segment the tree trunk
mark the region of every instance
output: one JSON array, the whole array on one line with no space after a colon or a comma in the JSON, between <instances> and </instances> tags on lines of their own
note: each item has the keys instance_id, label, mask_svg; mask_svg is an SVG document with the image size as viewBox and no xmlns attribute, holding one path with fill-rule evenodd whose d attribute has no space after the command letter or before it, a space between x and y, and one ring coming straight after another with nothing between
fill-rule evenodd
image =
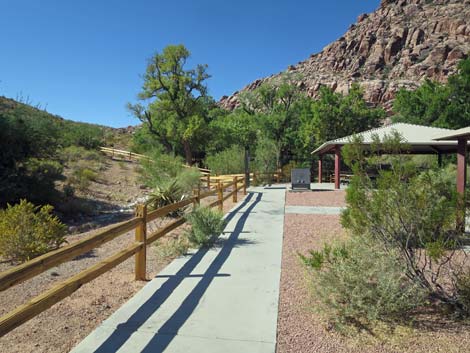
<instances>
[{"instance_id":1,"label":"tree trunk","mask_svg":"<svg viewBox=\"0 0 470 353\"><path fill-rule=\"evenodd\" d=\"M250 185L250 173L249 160L250 158L249 153L249 149L250 148L246 147L245 148L244 164L245 174L246 186L249 187Z\"/></svg>"},{"instance_id":2,"label":"tree trunk","mask_svg":"<svg viewBox=\"0 0 470 353\"><path fill-rule=\"evenodd\" d=\"M185 155L186 164L188 165L192 165L192 154L191 147L189 141L183 141L183 144Z\"/></svg>"}]
</instances>

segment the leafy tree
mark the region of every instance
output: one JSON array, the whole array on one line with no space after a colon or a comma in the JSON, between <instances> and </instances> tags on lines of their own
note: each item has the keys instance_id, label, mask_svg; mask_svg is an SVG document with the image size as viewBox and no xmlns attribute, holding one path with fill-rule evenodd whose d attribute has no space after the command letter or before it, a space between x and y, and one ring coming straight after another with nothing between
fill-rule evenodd
<instances>
[{"instance_id":1,"label":"leafy tree","mask_svg":"<svg viewBox=\"0 0 470 353\"><path fill-rule=\"evenodd\" d=\"M217 153L211 154L206 157L206 163L208 167L213 173L222 174L238 174L243 172L244 168L244 148L238 145L234 145L230 147Z\"/></svg>"},{"instance_id":2,"label":"leafy tree","mask_svg":"<svg viewBox=\"0 0 470 353\"><path fill-rule=\"evenodd\" d=\"M426 80L420 87L413 91L402 89L398 92L393 107L396 114L394 121L413 123L421 125L432 126L455 129L464 127L470 125L470 58L460 61L458 66L459 72L449 77L447 84L443 84L435 81Z\"/></svg>"},{"instance_id":3,"label":"leafy tree","mask_svg":"<svg viewBox=\"0 0 470 353\"><path fill-rule=\"evenodd\" d=\"M310 104L295 83L297 78L290 75L285 75L281 77L280 82L272 83L264 83L259 88L252 92L245 93L240 97L242 109L248 114L256 117L255 121L259 129L275 142L279 151L277 163L277 168L286 163L291 159L296 157L297 152L302 149L302 142L299 137L300 123L300 112L304 106Z\"/></svg>"},{"instance_id":4,"label":"leafy tree","mask_svg":"<svg viewBox=\"0 0 470 353\"><path fill-rule=\"evenodd\" d=\"M313 136L317 146L326 141L346 136L379 126L382 120L385 116L385 112L379 108L369 108L363 97L363 91L358 85L354 84L351 88L348 95L344 96L339 93L334 93L329 87L322 87L320 90L320 95L319 99L313 102L311 107L312 113L312 119L304 122L302 128L305 134Z\"/></svg>"},{"instance_id":5,"label":"leafy tree","mask_svg":"<svg viewBox=\"0 0 470 353\"><path fill-rule=\"evenodd\" d=\"M210 76L206 73L207 65L198 65L193 69L186 69L185 65L191 53L182 45L169 45L160 53L155 54L150 60L145 74L143 87L138 97L143 101L150 101L146 107L142 104L128 105L129 109L141 120L150 133L154 135L162 145L166 148L167 152L177 152L178 146L182 146L187 165L192 163L194 146L197 140L207 132L207 108L213 101L207 97L207 89L205 82Z\"/></svg>"}]
</instances>

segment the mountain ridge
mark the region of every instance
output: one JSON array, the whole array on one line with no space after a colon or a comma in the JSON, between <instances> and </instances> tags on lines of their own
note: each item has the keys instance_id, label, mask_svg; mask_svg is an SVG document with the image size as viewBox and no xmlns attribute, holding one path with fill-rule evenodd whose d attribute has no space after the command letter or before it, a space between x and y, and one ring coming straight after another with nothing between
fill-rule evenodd
<instances>
[{"instance_id":1,"label":"mountain ridge","mask_svg":"<svg viewBox=\"0 0 470 353\"><path fill-rule=\"evenodd\" d=\"M285 71L254 81L230 96L223 96L218 103L224 108L233 109L239 105L238 95L244 91L255 89L265 82L276 82L284 74L294 74L299 77L297 84L310 98L317 98L321 86L328 86L336 92L347 93L353 83L359 83L363 88L366 101L374 105L381 105L390 110L395 94L401 88L416 89L425 78L445 82L448 76L456 72L458 61L468 56L470 52L470 0L382 0L379 7L372 13L359 15L355 24L351 25L345 34L305 60L293 65L289 65Z\"/></svg>"}]
</instances>

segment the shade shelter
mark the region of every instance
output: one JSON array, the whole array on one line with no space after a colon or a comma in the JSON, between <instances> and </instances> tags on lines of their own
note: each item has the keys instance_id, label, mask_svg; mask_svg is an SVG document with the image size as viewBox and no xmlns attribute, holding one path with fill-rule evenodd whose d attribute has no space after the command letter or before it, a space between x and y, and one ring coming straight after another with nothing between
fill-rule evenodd
<instances>
[{"instance_id":1,"label":"shade shelter","mask_svg":"<svg viewBox=\"0 0 470 353\"><path fill-rule=\"evenodd\" d=\"M461 129L451 131L440 135L435 138L436 141L452 141L457 143L457 191L463 195L465 191L467 170L466 166L467 150L467 143L470 138L470 127L466 127Z\"/></svg>"},{"instance_id":2,"label":"shade shelter","mask_svg":"<svg viewBox=\"0 0 470 353\"><path fill-rule=\"evenodd\" d=\"M326 142L311 153L319 155L318 166L318 181L322 183L323 167L323 156L326 154L335 154L334 173L335 189L340 189L341 154L341 150L344 145L350 144L354 136L360 137L365 148L369 147L373 144L374 136L378 136L381 140L386 136L391 136L395 131L399 133L410 148L410 154L431 154L438 155L440 160L441 154L455 153L458 149L458 141L451 139L441 139L441 137L451 135L460 130L454 130L417 125L405 123L394 123L389 125L365 131L357 134L344 137ZM468 135L470 140L470 127Z\"/></svg>"}]
</instances>

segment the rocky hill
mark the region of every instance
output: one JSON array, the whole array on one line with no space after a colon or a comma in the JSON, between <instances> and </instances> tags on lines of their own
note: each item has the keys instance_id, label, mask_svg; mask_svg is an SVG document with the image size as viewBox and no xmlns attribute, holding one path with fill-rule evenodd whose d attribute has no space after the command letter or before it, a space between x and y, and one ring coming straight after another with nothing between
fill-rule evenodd
<instances>
[{"instance_id":1,"label":"rocky hill","mask_svg":"<svg viewBox=\"0 0 470 353\"><path fill-rule=\"evenodd\" d=\"M288 67L286 71L266 78L257 79L242 90L254 90L264 82L278 79L284 73L295 73L298 78L298 85L312 98L316 97L322 84L328 86L337 92L347 93L352 83L357 82L364 88L366 100L375 105L379 104L389 108L397 90L402 87L415 88L426 78L443 81L456 70L456 65L459 60L470 55L470 0L382 0L378 9L370 14L362 14L343 36L306 60ZM238 91L231 96L222 97L220 103L224 108L233 109L238 105Z\"/></svg>"}]
</instances>

